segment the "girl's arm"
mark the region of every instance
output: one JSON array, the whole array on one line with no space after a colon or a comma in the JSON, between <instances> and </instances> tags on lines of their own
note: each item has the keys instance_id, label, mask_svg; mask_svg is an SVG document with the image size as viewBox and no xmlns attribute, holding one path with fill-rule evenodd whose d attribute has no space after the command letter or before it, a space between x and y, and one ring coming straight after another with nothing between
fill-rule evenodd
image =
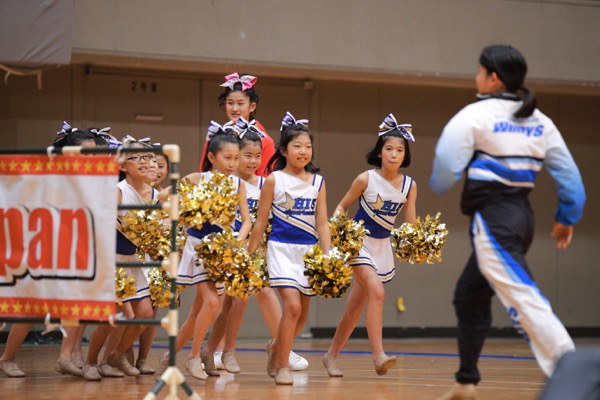
<instances>
[{"instance_id":1,"label":"girl's arm","mask_svg":"<svg viewBox=\"0 0 600 400\"><path fill-rule=\"evenodd\" d=\"M252 228L247 199L246 192L245 184L240 180L239 197L240 195L239 205L239 209L240 215L242 222L238 235L238 239L242 240L246 239L247 236L251 228Z\"/></svg>"},{"instance_id":2,"label":"girl's arm","mask_svg":"<svg viewBox=\"0 0 600 400\"><path fill-rule=\"evenodd\" d=\"M162 203L167 201L171 192L171 186L168 186L160 191L158 197L158 201ZM198 185L197 184L201 181L201 173L191 173L185 176L183 179L187 179L189 183Z\"/></svg>"},{"instance_id":3,"label":"girl's arm","mask_svg":"<svg viewBox=\"0 0 600 400\"><path fill-rule=\"evenodd\" d=\"M335 209L334 213L339 211L343 212L347 211L352 204L361 196L366 189L368 184L368 171L365 171L356 177L351 186L345 195L339 203Z\"/></svg>"},{"instance_id":4,"label":"girl's arm","mask_svg":"<svg viewBox=\"0 0 600 400\"><path fill-rule=\"evenodd\" d=\"M416 210L417 190L417 183L413 180L407 201L403 206L404 216L404 222L412 223L416 223L417 214Z\"/></svg>"},{"instance_id":5,"label":"girl's arm","mask_svg":"<svg viewBox=\"0 0 600 400\"><path fill-rule=\"evenodd\" d=\"M328 216L327 212L326 195L326 186L324 181L317 197L316 212L316 228L321 248L324 254L328 254L331 243L331 236L329 226Z\"/></svg>"},{"instance_id":6,"label":"girl's arm","mask_svg":"<svg viewBox=\"0 0 600 400\"><path fill-rule=\"evenodd\" d=\"M250 235L248 246L248 252L252 253L256 250L265 231L267 226L272 204L275 185L275 179L274 175L269 175L264 182L261 192L257 217L256 221Z\"/></svg>"}]
</instances>

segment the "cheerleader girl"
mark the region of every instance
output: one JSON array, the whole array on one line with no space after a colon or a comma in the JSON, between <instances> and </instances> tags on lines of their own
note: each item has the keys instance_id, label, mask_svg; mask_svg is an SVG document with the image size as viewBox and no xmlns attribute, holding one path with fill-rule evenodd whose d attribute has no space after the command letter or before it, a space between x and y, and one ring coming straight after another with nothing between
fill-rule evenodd
<instances>
[{"instance_id":1,"label":"cheerleader girl","mask_svg":"<svg viewBox=\"0 0 600 400\"><path fill-rule=\"evenodd\" d=\"M246 188L248 204L250 211L256 213L261 191L265 178L255 174L261 164L262 154L261 136L264 134L254 125L254 121L248 123L244 118L240 117L234 127L240 139L241 155L236 175L241 178ZM249 298L237 298L226 296L224 302L222 310L214 325L205 350L210 355L224 337L225 339L222 354L215 353L215 361L222 360L223 368L228 372L235 374L241 372L234 353L237 336ZM276 336L279 322L281 318L281 307L275 293L271 287L264 287L256 297L263 317L272 336ZM217 373L214 367L218 367L217 362L213 367L208 356L209 364L204 366L208 374ZM238 215L234 224L237 231L241 226L241 220ZM292 364L292 353L290 353L290 364Z\"/></svg>"},{"instance_id":2,"label":"cheerleader girl","mask_svg":"<svg viewBox=\"0 0 600 400\"><path fill-rule=\"evenodd\" d=\"M141 374L153 374L157 371L147 363L147 357L154 341L158 326L156 325L151 325L146 328L139 338L139 347L137 360L135 360L135 367L139 370ZM163 183L169 174L169 167L168 156L157 152L152 168L157 170L153 179L148 183L160 192L163 190ZM133 366L133 363L134 356L132 347L128 353L128 359ZM153 319L156 318L158 311L158 307L153 307ZM160 143L154 143L154 145L160 145Z\"/></svg>"},{"instance_id":3,"label":"cheerleader girl","mask_svg":"<svg viewBox=\"0 0 600 400\"><path fill-rule=\"evenodd\" d=\"M204 223L201 229L191 228L187 229L188 234L178 271L177 283L186 286L195 286L197 290L195 299L187 318L181 328L176 341L176 351L178 352L193 335L193 340L186 364L187 371L194 377L201 380L207 380L207 374L202 365L209 366L214 364L214 358L205 351L201 351L201 346L207 332L221 310L223 285L213 283L203 265L202 260L197 258L195 248L207 234L223 231L224 227L217 224ZM192 184L199 184L203 181L210 180L212 176L212 170L218 171L228 176L232 175L237 169L239 161L240 146L238 137L212 121L206 138L209 142L207 155L201 173L191 173L184 178ZM246 196L246 190L238 177L230 177L236 186L240 199L238 205L242 222L237 238L245 239L251 227ZM159 374L167 367L169 353L167 352L161 356ZM165 188L164 195L168 195Z\"/></svg>"},{"instance_id":4,"label":"cheerleader girl","mask_svg":"<svg viewBox=\"0 0 600 400\"><path fill-rule=\"evenodd\" d=\"M123 373L105 367L103 363L98 367L98 355L112 327L108 326L98 325L92 335L88 352L86 364L83 369L84 377L88 380L100 380L101 376L114 377L126 375L137 376L141 372L126 359L125 354L146 327L142 325L133 325L123 329L118 345L113 349L105 356L108 366L119 370ZM158 192L147 183L151 163L154 158L154 153L129 153L125 150L119 158L120 175L124 178L118 184L118 204L153 204L157 202ZM127 268L127 273L134 276L137 292L133 295L120 300L124 303L131 303L118 307L119 311L124 313L127 318L150 319L153 314L147 278L141 267ZM117 261L138 261L136 254L136 246L117 230ZM145 146L128 136L124 141L124 146L139 148ZM121 210L118 215L124 215L128 210Z\"/></svg>"},{"instance_id":5,"label":"cheerleader girl","mask_svg":"<svg viewBox=\"0 0 600 400\"><path fill-rule=\"evenodd\" d=\"M379 128L379 137L374 147L367 155L367 163L376 167L362 173L355 179L347 193L336 207L336 211L345 212L359 198L359 209L354 220L364 220L364 226L369 232L357 257L350 261L355 279L346 303L346 309L338 324L333 340L323 360L323 364L331 377L340 377L344 375L336 365L336 358L357 324L363 309L366 304L366 324L375 370L378 375L385 375L389 369L396 364L396 358L387 356L383 350L382 331L383 308L385 296L383 283L391 281L395 274L394 259L389 238L397 215L403 209L405 222L414 223L416 219L417 184L409 176L400 173L400 168L409 166L411 159L409 141L414 141L410 125L399 125L393 115L389 114Z\"/></svg>"},{"instance_id":6,"label":"cheerleader girl","mask_svg":"<svg viewBox=\"0 0 600 400\"><path fill-rule=\"evenodd\" d=\"M288 111L282 122L280 143L277 151L267 165L273 165L275 171L266 179L261 192L257 219L249 240L248 250L251 254L256 250L264 233L271 213L272 213L272 228L267 245L267 261L271 287L277 288L283 303L283 312L276 337L267 344L268 360L267 370L278 385L292 385L293 381L289 367L289 357L294 337L300 333L306 321L313 292L304 273L304 254L319 241L324 254L328 254L331 240L327 217L326 190L323 177L317 174L318 170L312 163L313 157L313 137L307 128L308 120L296 120Z\"/></svg>"}]
</instances>

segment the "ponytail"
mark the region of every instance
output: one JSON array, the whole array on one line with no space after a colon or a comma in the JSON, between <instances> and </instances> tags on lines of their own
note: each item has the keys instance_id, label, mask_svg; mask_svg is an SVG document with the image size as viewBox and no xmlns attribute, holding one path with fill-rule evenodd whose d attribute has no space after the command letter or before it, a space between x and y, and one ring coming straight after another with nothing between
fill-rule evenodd
<instances>
[{"instance_id":1,"label":"ponytail","mask_svg":"<svg viewBox=\"0 0 600 400\"><path fill-rule=\"evenodd\" d=\"M537 106L537 100L534 92L528 89L523 85L520 90L525 94L522 100L522 104L520 108L514 113L514 118L526 118L532 115L535 110Z\"/></svg>"},{"instance_id":2,"label":"ponytail","mask_svg":"<svg viewBox=\"0 0 600 400\"><path fill-rule=\"evenodd\" d=\"M537 103L535 94L524 86L524 80L528 69L526 61L522 54L516 49L509 45L491 45L484 48L481 53L479 59L479 64L485 68L489 74L495 72L506 87L508 92L515 94L519 91L524 92L523 103L519 109L514 113L514 117L519 118L526 118L532 115L536 107Z\"/></svg>"}]
</instances>

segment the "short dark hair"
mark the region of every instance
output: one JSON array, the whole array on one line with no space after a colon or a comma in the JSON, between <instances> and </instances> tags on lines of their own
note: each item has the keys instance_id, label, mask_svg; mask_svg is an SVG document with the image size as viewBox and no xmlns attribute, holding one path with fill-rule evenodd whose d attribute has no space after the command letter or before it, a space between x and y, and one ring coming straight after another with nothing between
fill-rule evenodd
<instances>
[{"instance_id":1,"label":"short dark hair","mask_svg":"<svg viewBox=\"0 0 600 400\"><path fill-rule=\"evenodd\" d=\"M233 89L229 88L230 87L225 87L224 91L218 96L219 107L223 110L225 109L225 103L229 94L236 91L240 91L247 95L251 103L252 102L258 104L259 100L259 97L254 88L254 87L244 90L242 85L239 81L233 85ZM255 119L256 109L250 115L250 119ZM245 74L240 74L240 78L249 74Z\"/></svg>"},{"instance_id":2,"label":"short dark hair","mask_svg":"<svg viewBox=\"0 0 600 400\"><path fill-rule=\"evenodd\" d=\"M405 138L400 130L394 129L380 136L379 137L374 147L371 151L367 153L366 158L367 163L381 169L382 163L380 156L385 143L388 139L393 138L399 138L403 140L405 148L405 156L400 168L409 166L411 161L411 154L410 150L409 141Z\"/></svg>"},{"instance_id":3,"label":"short dark hair","mask_svg":"<svg viewBox=\"0 0 600 400\"><path fill-rule=\"evenodd\" d=\"M262 150L262 140L258 133L249 130L244 133L244 134L241 139L239 139L241 149L243 147L244 147L245 143L249 142L258 143Z\"/></svg>"},{"instance_id":4,"label":"short dark hair","mask_svg":"<svg viewBox=\"0 0 600 400\"><path fill-rule=\"evenodd\" d=\"M287 161L282 152L286 150L292 139L302 134L307 134L309 137L312 144L314 142L312 134L304 124L297 123L285 127L281 132L280 140L276 152L269 161L267 169L269 173L276 170L280 170L286 167ZM318 173L320 169L312 164L312 158L314 158L314 151L311 160L304 168L308 173Z\"/></svg>"},{"instance_id":5,"label":"short dark hair","mask_svg":"<svg viewBox=\"0 0 600 400\"><path fill-rule=\"evenodd\" d=\"M208 153L211 153L215 155L222 149L224 143L231 143L239 146L240 142L237 135L229 133L221 133L213 136L209 142L207 151L207 155L204 159L204 162L202 166L202 172L206 172L212 169L213 166L210 160L209 161Z\"/></svg>"},{"instance_id":6,"label":"short dark hair","mask_svg":"<svg viewBox=\"0 0 600 400\"><path fill-rule=\"evenodd\" d=\"M89 130L83 131L76 129L71 129L61 134L53 141L53 146L57 148L61 148L67 146L77 146L85 141L89 140L93 141L98 145L97 139L97 135L90 131Z\"/></svg>"}]
</instances>

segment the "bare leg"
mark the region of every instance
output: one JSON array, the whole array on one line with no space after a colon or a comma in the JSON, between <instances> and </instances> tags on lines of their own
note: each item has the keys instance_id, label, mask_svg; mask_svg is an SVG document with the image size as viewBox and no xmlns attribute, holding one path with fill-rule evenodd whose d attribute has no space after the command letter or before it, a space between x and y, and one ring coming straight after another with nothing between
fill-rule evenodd
<instances>
[{"instance_id":1,"label":"bare leg","mask_svg":"<svg viewBox=\"0 0 600 400\"><path fill-rule=\"evenodd\" d=\"M100 363L102 365L107 363L109 354L116 348L121 341L126 328L126 326L122 325L118 325L111 331L108 337L108 341L106 342L102 359ZM122 312L126 319L134 319L134 314L130 301L121 305L117 306L117 312Z\"/></svg>"},{"instance_id":2,"label":"bare leg","mask_svg":"<svg viewBox=\"0 0 600 400\"><path fill-rule=\"evenodd\" d=\"M146 360L151 348L155 338L158 326L156 325L152 325L147 327L141 335L139 341L138 363L141 360ZM158 313L158 308L153 308L153 314L152 318L155 319Z\"/></svg>"},{"instance_id":3,"label":"bare leg","mask_svg":"<svg viewBox=\"0 0 600 400\"><path fill-rule=\"evenodd\" d=\"M202 282L197 285L197 289L202 299L202 304L199 312L200 318L195 318L192 345L188 358L191 359L200 357L200 350L205 337L208 330L211 325L220 312L221 304L215 285L211 282Z\"/></svg>"},{"instance_id":4,"label":"bare leg","mask_svg":"<svg viewBox=\"0 0 600 400\"><path fill-rule=\"evenodd\" d=\"M304 296L297 290L292 288L280 288L279 292L283 301L283 312L275 344L277 355L277 368L288 367L289 361L289 356L295 336L301 332L307 318L310 304L310 297Z\"/></svg>"},{"instance_id":5,"label":"bare leg","mask_svg":"<svg viewBox=\"0 0 600 400\"><path fill-rule=\"evenodd\" d=\"M355 277L362 288L365 289L368 297L366 307L366 323L367 331L372 352L372 357L374 361L384 352L383 347L382 329L383 321L383 309L385 298L385 291L382 283L374 270L370 268L355 268Z\"/></svg>"},{"instance_id":6,"label":"bare leg","mask_svg":"<svg viewBox=\"0 0 600 400\"><path fill-rule=\"evenodd\" d=\"M222 306L221 311L218 315L214 323L208 340L206 345L206 349L207 353L213 353L217 350L218 346L223 340L225 336L227 328L230 310L231 310L234 299L232 297L225 295Z\"/></svg>"},{"instance_id":7,"label":"bare leg","mask_svg":"<svg viewBox=\"0 0 600 400\"><path fill-rule=\"evenodd\" d=\"M59 356L59 360L70 360L73 352L77 343L79 331L80 326L65 326L64 329L68 336L62 338L61 346Z\"/></svg>"},{"instance_id":8,"label":"bare leg","mask_svg":"<svg viewBox=\"0 0 600 400\"><path fill-rule=\"evenodd\" d=\"M359 319L365 304L366 304L366 322L368 335L374 361L383 352L382 325L383 306L385 295L384 287L374 269L367 267L354 267L353 270L356 281L352 288L347 303L345 311L339 322L333 339L328 351L328 355L337 357L342 348L349 338Z\"/></svg>"},{"instance_id":9,"label":"bare leg","mask_svg":"<svg viewBox=\"0 0 600 400\"><path fill-rule=\"evenodd\" d=\"M82 345L83 337L84 337L87 326L88 325L83 324L78 327L77 336L77 338L71 354L71 358L74 359L78 359L76 358L82 359Z\"/></svg>"},{"instance_id":10,"label":"bare leg","mask_svg":"<svg viewBox=\"0 0 600 400\"><path fill-rule=\"evenodd\" d=\"M244 299L240 298L232 298L232 305L229 311L227 321L226 328L224 352L234 352L235 348L237 335L241 326L243 316L249 302L249 298Z\"/></svg>"},{"instance_id":11,"label":"bare leg","mask_svg":"<svg viewBox=\"0 0 600 400\"><path fill-rule=\"evenodd\" d=\"M256 296L262 316L273 338L277 336L278 327L282 316L281 306L274 290L270 287L266 287Z\"/></svg>"},{"instance_id":12,"label":"bare leg","mask_svg":"<svg viewBox=\"0 0 600 400\"><path fill-rule=\"evenodd\" d=\"M92 332L90 339L90 343L88 347L86 362L88 364L94 365L98 364L98 357L101 350L107 338L113 329L113 327L109 325L97 325Z\"/></svg>"},{"instance_id":13,"label":"bare leg","mask_svg":"<svg viewBox=\"0 0 600 400\"><path fill-rule=\"evenodd\" d=\"M130 348L146 327L145 325L129 325L124 332L121 341L111 354L118 358L126 352ZM152 318L153 312L152 306L149 298L143 298L145 299L130 301L135 318L146 319Z\"/></svg>"},{"instance_id":14,"label":"bare leg","mask_svg":"<svg viewBox=\"0 0 600 400\"><path fill-rule=\"evenodd\" d=\"M5 349L0 361L11 361L15 359L17 354L20 349L23 342L32 328L33 324L29 323L16 323L11 326L7 340Z\"/></svg>"},{"instance_id":15,"label":"bare leg","mask_svg":"<svg viewBox=\"0 0 600 400\"><path fill-rule=\"evenodd\" d=\"M176 340L175 352L179 352L185 345L194 335L194 329L198 315L202 309L203 301L199 288L197 286L196 295L194 301L191 307L186 320L181 327L179 331Z\"/></svg>"},{"instance_id":16,"label":"bare leg","mask_svg":"<svg viewBox=\"0 0 600 400\"><path fill-rule=\"evenodd\" d=\"M346 303L346 307L342 316L339 321L333 338L328 350L327 354L336 358L352 333L358 322L362 313L365 304L367 300L367 294L359 283L355 281L354 285L352 287Z\"/></svg>"}]
</instances>

